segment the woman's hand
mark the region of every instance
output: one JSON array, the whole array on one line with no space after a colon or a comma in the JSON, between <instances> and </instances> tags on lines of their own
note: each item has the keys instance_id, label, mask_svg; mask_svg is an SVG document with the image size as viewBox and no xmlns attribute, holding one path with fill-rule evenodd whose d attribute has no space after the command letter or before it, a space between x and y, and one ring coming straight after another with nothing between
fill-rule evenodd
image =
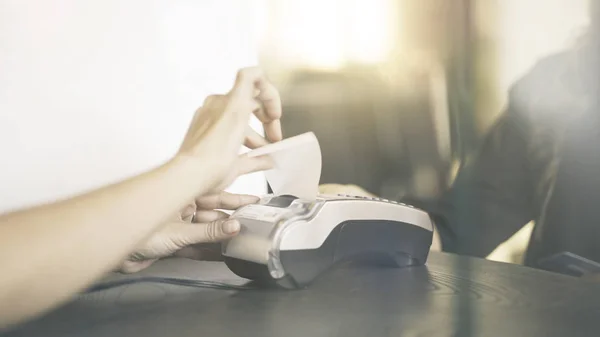
<instances>
[{"instance_id":1,"label":"woman's hand","mask_svg":"<svg viewBox=\"0 0 600 337\"><path fill-rule=\"evenodd\" d=\"M219 194L199 198L182 210L173 221L167 224L159 231L154 234L131 254L117 270L123 273L132 273L140 271L148 267L156 261L164 257L175 256L206 260L218 260L220 256L220 242L234 236L239 232L240 224L235 220L230 219L228 214L217 209L233 210L258 201L258 197L247 195L240 195L223 192Z\"/></svg>"},{"instance_id":2,"label":"woman's hand","mask_svg":"<svg viewBox=\"0 0 600 337\"><path fill-rule=\"evenodd\" d=\"M272 84L268 82L259 68L247 68L239 71L235 82L232 88L227 94L209 96L202 107L198 109L176 157L198 162L199 167L203 168L203 174L208 174L206 168L210 169L211 178L214 183L211 187L211 191L218 191L228 186L238 176L255 171L269 169L272 164L269 158L263 157L250 158L244 155L238 156L242 143L250 148L255 148L266 144L270 141L278 141L282 139L280 120L282 111L279 94ZM263 124L268 140L259 135L249 127L249 117L252 112Z\"/></svg>"},{"instance_id":3,"label":"woman's hand","mask_svg":"<svg viewBox=\"0 0 600 337\"><path fill-rule=\"evenodd\" d=\"M197 199L195 203L187 206L184 210L146 241L119 267L119 271L129 273L144 269L160 258L174 255L197 258L201 256L213 259L219 256L214 248L219 246L219 242L236 234L240 224L232 220L227 220L228 214L215 209L224 209L233 210L258 200L256 197L235 195L221 192L226 188L238 177L245 174L268 169L272 166L272 161L268 156L252 158L239 154L242 144L252 149L282 139L280 120L281 114L281 104L278 92L266 79L259 68L247 68L239 71L233 87L226 95L215 95L207 97L202 107L198 109L177 155L175 160L182 160L198 168L198 174L209 175L204 181L210 181L209 196ZM249 120L251 112L263 123L267 140L249 127ZM196 214L192 222L191 214Z\"/></svg>"},{"instance_id":4,"label":"woman's hand","mask_svg":"<svg viewBox=\"0 0 600 337\"><path fill-rule=\"evenodd\" d=\"M66 301L110 270L120 266L123 271L131 271L142 268L158 258L171 255L184 247L200 242L215 242L234 235L239 224L217 217L217 208L234 208L244 204L207 206L204 202L198 204L202 217L195 217L203 223L186 223L182 217L165 225L167 220L196 196L214 194L220 191L241 174L269 168L271 164L268 158L250 158L237 156L243 143L252 148L282 139L280 126L281 106L278 93L257 68L240 70L232 89L226 95L209 97L204 107L197 111L179 150L172 160L137 176L70 198L0 215L0 266L6 277L0 279L0 329L36 316ZM252 112L264 123L268 141L248 129L249 119ZM132 253L135 258L123 263ZM214 215L214 220L205 216Z\"/></svg>"}]
</instances>

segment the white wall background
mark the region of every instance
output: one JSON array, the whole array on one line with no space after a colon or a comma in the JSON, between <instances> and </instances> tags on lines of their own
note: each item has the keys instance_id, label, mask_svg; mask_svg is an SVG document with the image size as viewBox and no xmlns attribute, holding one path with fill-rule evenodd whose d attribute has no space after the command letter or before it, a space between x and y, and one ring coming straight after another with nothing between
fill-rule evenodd
<instances>
[{"instance_id":1,"label":"white wall background","mask_svg":"<svg viewBox=\"0 0 600 337\"><path fill-rule=\"evenodd\" d=\"M541 58L571 47L584 32L589 22L589 15L588 11L589 1L599 1L597 0L499 0L498 5L500 24L499 30L500 90L502 96L506 96L507 91L512 84L530 70L533 65Z\"/></svg>"},{"instance_id":2,"label":"white wall background","mask_svg":"<svg viewBox=\"0 0 600 337\"><path fill-rule=\"evenodd\" d=\"M174 154L178 147L194 111L208 94L225 92L230 86L238 68L256 65L260 22L264 5L263 1L225 0L0 0L0 212L65 197L125 178L158 165ZM239 179L230 190L239 192L263 193L267 190L261 173Z\"/></svg>"}]
</instances>

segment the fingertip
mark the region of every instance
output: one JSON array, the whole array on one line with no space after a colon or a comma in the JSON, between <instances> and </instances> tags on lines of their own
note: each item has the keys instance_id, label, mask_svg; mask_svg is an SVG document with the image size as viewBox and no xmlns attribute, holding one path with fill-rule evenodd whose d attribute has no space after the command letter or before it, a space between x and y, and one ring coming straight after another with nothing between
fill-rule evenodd
<instances>
[{"instance_id":1,"label":"fingertip","mask_svg":"<svg viewBox=\"0 0 600 337\"><path fill-rule=\"evenodd\" d=\"M239 196L240 197L241 205L247 205L256 203L261 199L257 196L244 194Z\"/></svg>"},{"instance_id":2,"label":"fingertip","mask_svg":"<svg viewBox=\"0 0 600 337\"><path fill-rule=\"evenodd\" d=\"M193 220L194 215L196 212L196 206L195 202L194 202L184 207L186 208L184 208L180 213L180 218L181 220L189 222Z\"/></svg>"},{"instance_id":3,"label":"fingertip","mask_svg":"<svg viewBox=\"0 0 600 337\"><path fill-rule=\"evenodd\" d=\"M225 192L223 192L228 194L230 198L231 199L229 203L230 209L238 209L241 207L252 204L256 203L261 199L257 196L248 194L233 194Z\"/></svg>"},{"instance_id":4,"label":"fingertip","mask_svg":"<svg viewBox=\"0 0 600 337\"><path fill-rule=\"evenodd\" d=\"M241 228L240 224L237 220L233 219L232 219L225 221L222 225L223 231L225 234L232 235L238 234Z\"/></svg>"},{"instance_id":5,"label":"fingertip","mask_svg":"<svg viewBox=\"0 0 600 337\"><path fill-rule=\"evenodd\" d=\"M250 149L255 149L269 144L269 142L261 136L254 132L255 133L251 133L246 136L244 142L244 146L245 146Z\"/></svg>"},{"instance_id":6,"label":"fingertip","mask_svg":"<svg viewBox=\"0 0 600 337\"><path fill-rule=\"evenodd\" d=\"M249 159L253 159L252 170L251 168L250 172L257 172L269 170L273 169L275 167L275 163L273 159L270 155L266 155L262 156L256 157Z\"/></svg>"}]
</instances>

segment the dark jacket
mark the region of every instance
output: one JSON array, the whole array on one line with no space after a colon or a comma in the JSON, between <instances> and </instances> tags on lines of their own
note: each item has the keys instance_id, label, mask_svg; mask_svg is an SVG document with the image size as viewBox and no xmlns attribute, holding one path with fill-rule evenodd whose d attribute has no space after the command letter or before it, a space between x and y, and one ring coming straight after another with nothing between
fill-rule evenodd
<instances>
[{"instance_id":1,"label":"dark jacket","mask_svg":"<svg viewBox=\"0 0 600 337\"><path fill-rule=\"evenodd\" d=\"M444 251L481 257L486 256L530 221L535 220L535 226L525 259L525 265L536 266L540 259L557 252L568 251L600 261L600 141L596 82L600 74L596 69L591 45L583 45L578 48L548 57L540 61L520 80L511 88L506 110L489 132L478 155L460 171L451 189L432 207L428 209L437 225Z\"/></svg>"}]
</instances>

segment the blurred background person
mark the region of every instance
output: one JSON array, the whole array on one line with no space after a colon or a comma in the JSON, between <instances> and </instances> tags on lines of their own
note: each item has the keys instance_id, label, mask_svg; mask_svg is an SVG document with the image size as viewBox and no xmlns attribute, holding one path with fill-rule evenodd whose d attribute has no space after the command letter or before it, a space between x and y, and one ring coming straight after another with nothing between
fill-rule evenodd
<instances>
[{"instance_id":1,"label":"blurred background person","mask_svg":"<svg viewBox=\"0 0 600 337\"><path fill-rule=\"evenodd\" d=\"M600 10L598 2L591 2L589 6L591 22L587 32L572 44L568 50L543 57L521 78L510 88L506 110L492 125L483 139L481 147L468 162L463 165L450 188L427 201L427 196L415 197L405 193L400 199L422 207L434 217L443 251L482 257L486 257L530 222L534 221L535 227L528 243L524 261L525 265L539 267L542 260L560 252L570 252L600 262L598 243L600 228L595 223L600 217L594 205L600 194L600 186L594 173L600 164L595 155L600 139L596 139L598 114L597 91ZM324 185L322 191L331 193L348 191L360 194L371 194L356 186Z\"/></svg>"},{"instance_id":2,"label":"blurred background person","mask_svg":"<svg viewBox=\"0 0 600 337\"><path fill-rule=\"evenodd\" d=\"M332 184L350 185L349 193L368 193L389 199L408 200L430 210L439 223L445 250L498 260L536 266L539 259L566 248L586 257L596 256L591 248L573 247L579 236L590 237L595 227L577 228L572 219L583 212L567 210L560 199L577 200L550 188L554 184L548 175L559 177L554 160L562 154L546 154L559 140L552 138L547 142L543 135L552 134L561 123L559 112L576 111L586 95L576 92L581 85L570 64L581 63L575 59L593 55L583 50L593 45L586 42L594 34L581 34L594 31L589 1L515 1L490 1L464 0L448 2L434 1L323 1L317 5L310 1L269 2L266 37L261 49L261 60L282 92L285 113L282 123L286 136L314 130L320 140L323 153L322 192L345 193L349 190ZM545 217L550 209L562 212L563 219L548 223ZM520 187L509 192L514 201L507 201L509 185ZM531 231L535 224L536 231L529 246ZM566 230L577 237L564 236ZM528 172L534 177L523 180ZM478 172L486 172L486 180ZM529 250L524 262L526 246Z\"/></svg>"}]
</instances>

